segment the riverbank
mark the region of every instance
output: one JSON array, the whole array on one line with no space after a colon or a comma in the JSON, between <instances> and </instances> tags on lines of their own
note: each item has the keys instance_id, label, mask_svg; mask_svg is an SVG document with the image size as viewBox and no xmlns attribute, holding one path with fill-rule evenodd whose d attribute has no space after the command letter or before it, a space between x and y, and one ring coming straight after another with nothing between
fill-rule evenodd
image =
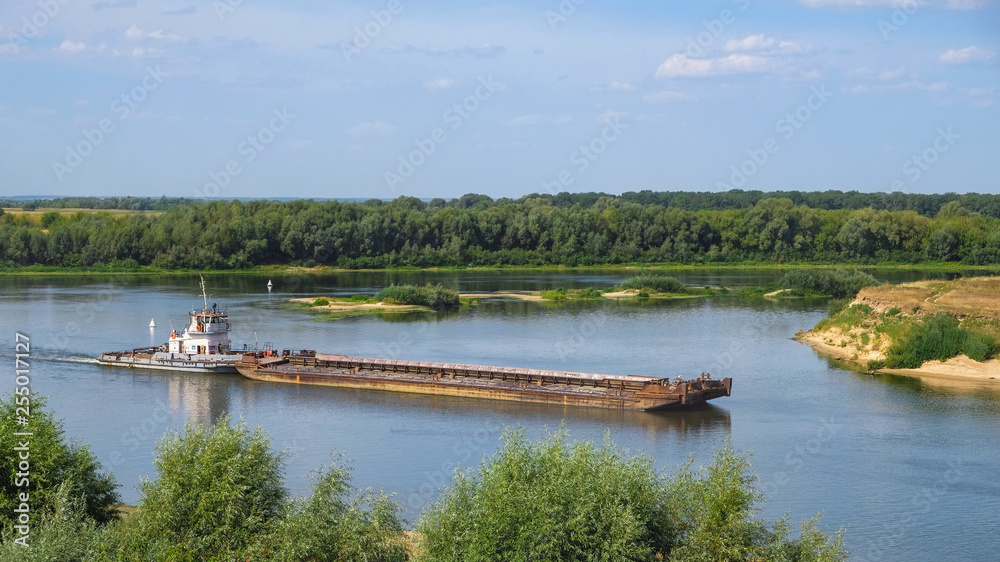
<instances>
[{"instance_id":1,"label":"riverbank","mask_svg":"<svg viewBox=\"0 0 1000 562\"><path fill-rule=\"evenodd\" d=\"M794 269L829 269L848 268L869 271L879 270L892 271L915 271L939 273L962 273L967 272L1000 273L1000 265L975 266L949 262L928 262L916 264L883 263L873 264L790 262L680 263L674 262L652 263L605 264L599 265L481 266L399 267L376 269L353 269L324 266L309 267L286 265L269 265L240 269L203 270L195 269L167 269L148 266L132 267L93 266L83 267L39 266L10 267L0 268L0 276L13 276L104 275L113 274L146 275L325 275L342 273L379 272L551 272L582 273L613 271L647 271L666 272L682 270L730 271L741 270L784 271Z\"/></svg>"},{"instance_id":2,"label":"riverbank","mask_svg":"<svg viewBox=\"0 0 1000 562\"><path fill-rule=\"evenodd\" d=\"M867 371L958 383L964 382L979 385L1000 385L1000 362L995 358L1000 348L1000 278L981 277L944 281L925 281L863 288L848 305L807 332L799 332L794 339L810 346L819 352ZM929 349L934 356L930 358L923 355Z\"/></svg>"}]
</instances>

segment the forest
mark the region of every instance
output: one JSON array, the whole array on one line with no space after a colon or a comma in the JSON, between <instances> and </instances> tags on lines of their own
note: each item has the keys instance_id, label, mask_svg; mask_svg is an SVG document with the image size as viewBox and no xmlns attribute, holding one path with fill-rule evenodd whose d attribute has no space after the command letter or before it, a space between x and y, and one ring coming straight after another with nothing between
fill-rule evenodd
<instances>
[{"instance_id":1,"label":"forest","mask_svg":"<svg viewBox=\"0 0 1000 562\"><path fill-rule=\"evenodd\" d=\"M12 269L28 266L194 269L240 269L263 265L332 266L350 269L391 267L594 265L634 263L724 263L910 264L941 261L983 266L1000 263L1000 196L969 194L928 195L843 192L730 192L718 193L632 192L617 196L593 193L524 196L516 200L471 194L451 200L425 200L403 196L390 201L240 200L197 201L160 198L91 198L1 203L38 211L30 214L13 209L0 216L0 267ZM110 213L72 210L81 208L150 211L142 213Z\"/></svg>"}]
</instances>

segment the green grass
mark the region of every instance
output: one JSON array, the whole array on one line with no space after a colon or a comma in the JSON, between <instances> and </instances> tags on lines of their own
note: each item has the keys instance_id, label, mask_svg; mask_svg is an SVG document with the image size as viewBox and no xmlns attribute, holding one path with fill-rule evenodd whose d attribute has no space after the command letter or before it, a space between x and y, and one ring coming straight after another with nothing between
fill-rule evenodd
<instances>
[{"instance_id":1,"label":"green grass","mask_svg":"<svg viewBox=\"0 0 1000 562\"><path fill-rule=\"evenodd\" d=\"M873 310L870 306L862 304L855 304L820 322L814 329L820 331L835 327L840 328L842 332L847 332L853 328L860 326L866 321Z\"/></svg>"}]
</instances>

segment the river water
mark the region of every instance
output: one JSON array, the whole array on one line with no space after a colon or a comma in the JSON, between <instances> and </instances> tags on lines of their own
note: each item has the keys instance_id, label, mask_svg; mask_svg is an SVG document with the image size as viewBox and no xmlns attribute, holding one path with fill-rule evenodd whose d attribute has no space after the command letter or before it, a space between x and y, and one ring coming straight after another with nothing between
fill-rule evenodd
<instances>
[{"instance_id":1,"label":"river water","mask_svg":"<svg viewBox=\"0 0 1000 562\"><path fill-rule=\"evenodd\" d=\"M606 433L619 445L650 456L668 472L694 456L695 465L706 464L728 436L736 449L752 453L752 466L766 497L761 514L772 520L786 513L793 525L822 511L828 532L844 526L855 560L996 560L1000 539L993 518L1000 509L1000 391L988 388L933 385L902 377L865 375L848 369L789 339L797 330L810 328L827 314L823 300L749 301L733 297L644 302L545 303L495 302L448 313L357 317L325 322L287 305L288 298L373 291L392 282L441 283L464 291L515 290L612 286L628 275L600 271L581 274L538 272L405 272L275 276L273 293L266 291L267 277L248 275L208 276L209 300L229 309L234 345L246 342L364 356L627 374L694 377L703 372L734 378L733 396L716 400L707 410L679 413L643 413L262 383L231 375L207 375L120 369L93 364L99 352L162 343L200 301L197 276L0 277L0 319L10 341L0 348L4 364L13 365L15 330L30 336L33 392L47 395L69 438L80 438L115 475L126 503L137 503L140 478L156 478L152 462L155 444L165 431L182 429L187 421L209 422L226 412L266 429L276 448L287 452L286 481L293 494L306 494L309 474L342 452L353 463L354 485L394 492L411 523L458 466L474 466L497 449L503 427L521 427L532 439L564 426L572 438L600 441ZM782 275L778 270L696 270L675 272L685 283L732 287L765 283ZM897 281L942 275L916 271L875 272L882 279ZM14 371L9 368L2 385L14 388Z\"/></svg>"}]
</instances>

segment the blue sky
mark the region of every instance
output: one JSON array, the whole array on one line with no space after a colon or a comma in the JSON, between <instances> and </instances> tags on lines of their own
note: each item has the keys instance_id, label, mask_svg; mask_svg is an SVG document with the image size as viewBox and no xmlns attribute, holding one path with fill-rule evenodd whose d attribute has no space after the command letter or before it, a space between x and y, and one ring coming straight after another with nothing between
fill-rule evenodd
<instances>
[{"instance_id":1,"label":"blue sky","mask_svg":"<svg viewBox=\"0 0 1000 562\"><path fill-rule=\"evenodd\" d=\"M522 2L253 0L5 0L0 10L0 196L32 194L251 197L453 197L472 192L511 198L535 192L729 189L998 192L1000 11L995 0L604 1L576 0Z\"/></svg>"}]
</instances>

